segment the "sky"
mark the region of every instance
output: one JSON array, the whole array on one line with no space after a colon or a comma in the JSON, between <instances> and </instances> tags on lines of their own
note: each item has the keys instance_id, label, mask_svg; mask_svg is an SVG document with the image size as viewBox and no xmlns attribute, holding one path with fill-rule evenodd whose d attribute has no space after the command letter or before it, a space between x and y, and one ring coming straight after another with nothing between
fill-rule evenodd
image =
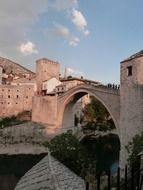
<instances>
[{"instance_id":1,"label":"sky","mask_svg":"<svg viewBox=\"0 0 143 190\"><path fill-rule=\"evenodd\" d=\"M58 61L61 66L61 73L63 73L65 68L68 68L68 74L75 76L82 76L89 79L105 83L120 83L120 62L135 53L143 49L143 0L62 0L0 0L0 56L10 59L34 71L35 71L35 60L45 57L54 61Z\"/></svg>"}]
</instances>

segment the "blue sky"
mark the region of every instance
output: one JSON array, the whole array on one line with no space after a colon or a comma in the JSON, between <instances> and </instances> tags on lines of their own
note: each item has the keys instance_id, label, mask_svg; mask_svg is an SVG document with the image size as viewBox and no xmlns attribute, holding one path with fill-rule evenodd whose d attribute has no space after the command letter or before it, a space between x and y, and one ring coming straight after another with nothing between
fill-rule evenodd
<instances>
[{"instance_id":1,"label":"blue sky","mask_svg":"<svg viewBox=\"0 0 143 190\"><path fill-rule=\"evenodd\" d=\"M142 20L143 16L143 0L59 0L11 0L0 1L0 56L9 58L35 71L35 61L40 58L45 57L57 61L61 63L61 71L63 72L64 68L67 67L70 75L82 75L86 78L99 81L106 83L119 83L120 62L129 56L139 51L143 48L143 24Z\"/></svg>"}]
</instances>

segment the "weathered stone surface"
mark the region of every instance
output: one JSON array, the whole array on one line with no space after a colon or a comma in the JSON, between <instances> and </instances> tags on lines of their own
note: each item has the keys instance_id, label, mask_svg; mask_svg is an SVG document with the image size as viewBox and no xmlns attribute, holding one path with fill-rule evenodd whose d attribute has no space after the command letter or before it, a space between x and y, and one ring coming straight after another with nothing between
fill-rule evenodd
<instances>
[{"instance_id":1,"label":"weathered stone surface","mask_svg":"<svg viewBox=\"0 0 143 190\"><path fill-rule=\"evenodd\" d=\"M76 102L82 97L86 94L89 94L97 98L107 109L112 117L119 134L119 127L120 103L120 91L116 89L108 88L107 88L103 86L96 86L84 84L80 84L70 89L62 95L60 96L58 96L57 105L57 126L63 127L67 128L67 124L70 126L74 126L73 123L74 119L72 118L74 117L73 112L73 108Z\"/></svg>"},{"instance_id":2,"label":"weathered stone surface","mask_svg":"<svg viewBox=\"0 0 143 190\"><path fill-rule=\"evenodd\" d=\"M143 56L142 51L132 56L128 59L122 62L121 63L121 79L120 100L120 131L121 149L121 153L123 156L122 161L124 161L124 163L121 164L125 166L125 162L127 158L128 158L128 153L125 147L127 146L129 141L131 141L133 137L137 134L141 134L143 130ZM132 72L133 73L128 74L128 68L131 68Z\"/></svg>"},{"instance_id":3,"label":"weathered stone surface","mask_svg":"<svg viewBox=\"0 0 143 190\"><path fill-rule=\"evenodd\" d=\"M60 64L57 62L50 60L46 58L43 58L36 61L36 73L37 89L37 93L40 94L41 94L42 88L42 82L46 80L48 80L54 77L55 78L59 80L60 70Z\"/></svg>"},{"instance_id":4,"label":"weathered stone surface","mask_svg":"<svg viewBox=\"0 0 143 190\"><path fill-rule=\"evenodd\" d=\"M43 153L47 152L47 148L46 148L42 146L42 142L49 140L50 137L49 136L46 128L38 124L30 122L28 122L14 126L9 127L2 129L0 129L0 154L36 154Z\"/></svg>"},{"instance_id":5,"label":"weathered stone surface","mask_svg":"<svg viewBox=\"0 0 143 190\"><path fill-rule=\"evenodd\" d=\"M16 186L15 190L85 190L85 185L83 180L75 174L62 164L54 158L49 155L51 154L49 154L37 164L23 176Z\"/></svg>"},{"instance_id":6,"label":"weathered stone surface","mask_svg":"<svg viewBox=\"0 0 143 190\"><path fill-rule=\"evenodd\" d=\"M32 109L32 98L34 95L34 86L32 85L25 85L21 86L17 85L0 85L0 116L16 115L20 112L33 110Z\"/></svg>"}]
</instances>

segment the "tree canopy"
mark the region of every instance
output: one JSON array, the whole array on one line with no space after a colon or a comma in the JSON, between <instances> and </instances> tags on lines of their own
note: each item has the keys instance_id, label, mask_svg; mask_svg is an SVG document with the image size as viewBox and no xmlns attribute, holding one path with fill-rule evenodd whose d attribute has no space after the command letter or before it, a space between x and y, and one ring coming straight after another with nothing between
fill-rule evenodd
<instances>
[{"instance_id":1,"label":"tree canopy","mask_svg":"<svg viewBox=\"0 0 143 190\"><path fill-rule=\"evenodd\" d=\"M90 122L90 121L99 120L105 120L105 118L109 117L110 114L109 113L103 104L95 98L96 97L91 96L91 102L85 106L84 110L83 111L84 116L86 120Z\"/></svg>"}]
</instances>

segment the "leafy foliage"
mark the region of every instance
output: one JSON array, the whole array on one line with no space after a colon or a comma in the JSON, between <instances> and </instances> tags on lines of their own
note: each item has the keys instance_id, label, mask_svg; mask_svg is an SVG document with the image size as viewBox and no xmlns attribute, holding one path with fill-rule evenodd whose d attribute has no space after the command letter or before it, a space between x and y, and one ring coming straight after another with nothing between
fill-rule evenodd
<instances>
[{"instance_id":1,"label":"leafy foliage","mask_svg":"<svg viewBox=\"0 0 143 190\"><path fill-rule=\"evenodd\" d=\"M85 106L84 110L83 111L84 124L85 123L83 127L83 129L85 132L87 128L88 131L88 129L94 131L101 131L106 132L110 130L115 129L115 126L113 121L109 113L102 103L98 101L95 97L92 96L91 98L91 102Z\"/></svg>"},{"instance_id":2,"label":"leafy foliage","mask_svg":"<svg viewBox=\"0 0 143 190\"><path fill-rule=\"evenodd\" d=\"M51 154L68 167L72 170L77 174L84 178L87 178L89 174L93 173L95 177L96 166L96 162L95 155L92 150L88 148L81 143L80 142L76 137L70 133L64 133L60 135L59 135L54 138L49 142L48 143L44 143L45 146L48 146L51 152Z\"/></svg>"},{"instance_id":3,"label":"leafy foliage","mask_svg":"<svg viewBox=\"0 0 143 190\"><path fill-rule=\"evenodd\" d=\"M132 140L133 141L129 142L126 148L129 154L129 158L128 160L130 164L135 162L137 158L137 156L142 150L143 152L143 132L139 135L135 135Z\"/></svg>"},{"instance_id":4,"label":"leafy foliage","mask_svg":"<svg viewBox=\"0 0 143 190\"><path fill-rule=\"evenodd\" d=\"M14 125L20 124L24 122L25 121L22 121L18 120L16 116L13 116L9 117L5 117L0 120L0 129L1 129Z\"/></svg>"},{"instance_id":5,"label":"leafy foliage","mask_svg":"<svg viewBox=\"0 0 143 190\"><path fill-rule=\"evenodd\" d=\"M98 131L99 132L100 131L105 132L110 131L115 128L112 124L111 126L108 122L102 122L104 123L100 122L89 122L87 123L83 126L82 127L84 133L87 133L85 132L90 130L91 131Z\"/></svg>"},{"instance_id":6,"label":"leafy foliage","mask_svg":"<svg viewBox=\"0 0 143 190\"><path fill-rule=\"evenodd\" d=\"M104 136L104 137L100 136L97 138L94 136L87 136L81 141L78 140L76 136L75 136L70 133L66 133L59 135L54 138L49 142L45 142L44 145L49 147L50 150L52 155L77 174L83 178L89 181L91 179L91 175L94 182L95 180L96 174L100 172L101 173L104 171L108 171L108 170L114 161L118 160L120 146L119 144L119 140L117 136L113 135ZM111 145L114 144L114 146Z\"/></svg>"},{"instance_id":7,"label":"leafy foliage","mask_svg":"<svg viewBox=\"0 0 143 190\"><path fill-rule=\"evenodd\" d=\"M105 118L109 117L109 113L105 107L102 103L92 96L91 97L91 102L85 106L84 110L83 111L84 116L87 121L89 122L97 120L97 121L101 121L105 120Z\"/></svg>"}]
</instances>

